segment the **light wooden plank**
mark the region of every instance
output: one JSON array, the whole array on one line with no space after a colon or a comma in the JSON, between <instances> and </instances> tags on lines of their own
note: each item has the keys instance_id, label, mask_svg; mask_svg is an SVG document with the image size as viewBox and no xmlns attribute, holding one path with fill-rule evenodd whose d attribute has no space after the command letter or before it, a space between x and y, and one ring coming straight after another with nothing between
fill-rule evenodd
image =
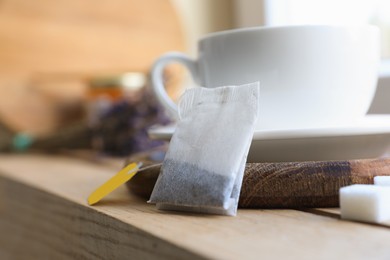
<instances>
[{"instance_id":1,"label":"light wooden plank","mask_svg":"<svg viewBox=\"0 0 390 260\"><path fill-rule=\"evenodd\" d=\"M309 209L305 212L310 212L310 213L322 215L337 218L341 218L341 212L340 208L320 208L316 209ZM365 223L363 224L371 225L375 225L379 226L388 227L390 228L390 220L385 221L380 223ZM349 220L344 220L347 221Z\"/></svg>"},{"instance_id":2,"label":"light wooden plank","mask_svg":"<svg viewBox=\"0 0 390 260\"><path fill-rule=\"evenodd\" d=\"M96 207L87 207L86 202L87 195L114 173L113 169L105 166L63 157L33 155L17 156L0 156L0 178L1 204L0 228L5 231L0 233L0 256L16 252L22 255L22 244L32 255L41 256L45 252L51 258L59 257L114 258L123 256L143 258L153 257L170 258L204 257L222 259L257 259L261 257L279 259L332 259L337 258L374 259L390 259L390 252L388 244L390 233L387 228L344 221L332 217L320 216L306 212L287 210L239 210L237 217L229 217L160 212L143 201L131 196L124 187L118 190Z\"/></svg>"},{"instance_id":3,"label":"light wooden plank","mask_svg":"<svg viewBox=\"0 0 390 260\"><path fill-rule=\"evenodd\" d=\"M4 200L0 221L0 259L149 259L153 258L168 259L180 258L185 259L203 259L199 255L180 248L172 244L135 227L106 215L97 213L96 211L41 190L32 188L23 184L0 178L1 186L6 186L7 194Z\"/></svg>"}]
</instances>

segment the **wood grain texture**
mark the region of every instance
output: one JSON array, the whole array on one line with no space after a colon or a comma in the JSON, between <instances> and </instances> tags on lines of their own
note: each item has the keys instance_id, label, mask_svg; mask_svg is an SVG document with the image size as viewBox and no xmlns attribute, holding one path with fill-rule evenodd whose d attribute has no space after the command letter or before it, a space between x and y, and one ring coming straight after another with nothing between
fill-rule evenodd
<instances>
[{"instance_id":1,"label":"wood grain texture","mask_svg":"<svg viewBox=\"0 0 390 260\"><path fill-rule=\"evenodd\" d=\"M90 192L107 179L118 170L101 164L63 157L34 155L18 156L2 156L0 158L0 206L0 255L1 259L123 259L148 259L152 258L171 259L259 259L259 256L270 259L389 259L388 243L390 234L387 228L357 223L342 221L337 218L318 215L312 213L293 210L239 210L237 217L201 215L157 211L153 205L147 205L145 201L129 195L124 187L114 192L95 207L87 207L86 199Z\"/></svg>"},{"instance_id":2,"label":"wood grain texture","mask_svg":"<svg viewBox=\"0 0 390 260\"><path fill-rule=\"evenodd\" d=\"M85 176L78 179L69 179L69 182L65 181L68 177L82 174L83 168L78 169L82 172L75 171L67 176L66 170L63 176L58 176L62 164L68 160L60 160L53 164L49 165L49 174L42 178L38 178L36 185L31 186L0 175L0 192L1 196L0 203L0 259L155 259L205 259L200 255L180 248L151 234L104 213L97 211L93 208L88 207L84 201L86 197L79 197L76 204L68 197L58 196L61 192L54 183L60 186L66 185L69 193L79 193L78 189L85 185L80 180L86 181ZM123 200L119 196L111 204L113 210L117 205L126 206L130 203L145 204L137 199ZM48 169L37 160L37 165L41 170ZM24 168L35 176L34 168ZM105 171L97 171L98 176ZM92 180L95 176L89 175ZM102 175L107 177L107 173ZM56 178L56 181L50 178ZM18 175L17 173L10 176Z\"/></svg>"},{"instance_id":3,"label":"wood grain texture","mask_svg":"<svg viewBox=\"0 0 390 260\"><path fill-rule=\"evenodd\" d=\"M390 159L382 159L352 160L351 161L307 162L265 163L248 163L245 171L239 203L239 207L244 208L302 208L325 207L339 207L339 188L353 184L372 184L374 175L390 175ZM126 184L132 192L145 198L149 197L153 188L160 170L160 166L155 167L140 173L131 181Z\"/></svg>"},{"instance_id":4,"label":"wood grain texture","mask_svg":"<svg viewBox=\"0 0 390 260\"><path fill-rule=\"evenodd\" d=\"M341 209L339 208L316 208L314 209L303 209L303 211L315 214L333 218L340 219L341 217ZM379 223L375 223L361 222L361 223L369 225L387 228L390 228L390 220L387 220Z\"/></svg>"},{"instance_id":5,"label":"wood grain texture","mask_svg":"<svg viewBox=\"0 0 390 260\"><path fill-rule=\"evenodd\" d=\"M96 214L96 211L85 206L76 204L41 190L32 188L20 183L2 179L0 182L7 187L7 196L2 200L7 202L7 207L2 209L2 215L0 219L0 228L2 235L0 235L0 259L131 259L150 259L154 258L165 259L203 259L203 257L178 248L170 243L157 238L135 227L119 221L115 221L110 217L103 214Z\"/></svg>"},{"instance_id":6,"label":"wood grain texture","mask_svg":"<svg viewBox=\"0 0 390 260\"><path fill-rule=\"evenodd\" d=\"M372 184L374 175L390 175L390 159L368 159L366 160L337 161L325 162L301 162L279 163L260 163L248 164L245 175L239 204L241 207L258 208L295 208L318 207L339 207L339 188L353 184Z\"/></svg>"}]
</instances>

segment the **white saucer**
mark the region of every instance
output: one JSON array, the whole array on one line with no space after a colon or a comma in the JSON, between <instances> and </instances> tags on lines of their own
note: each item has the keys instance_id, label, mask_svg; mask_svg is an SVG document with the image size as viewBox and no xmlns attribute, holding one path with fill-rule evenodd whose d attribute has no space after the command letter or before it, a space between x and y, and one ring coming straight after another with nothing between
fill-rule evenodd
<instances>
[{"instance_id":1,"label":"white saucer","mask_svg":"<svg viewBox=\"0 0 390 260\"><path fill-rule=\"evenodd\" d=\"M254 134L248 157L248 162L271 162L292 161L335 160L364 159L382 157L390 154L390 115L369 115L353 125L335 126L321 128L282 130L256 130ZM175 126L158 126L151 128L148 132L150 137L154 139L169 140L174 132Z\"/></svg>"}]
</instances>

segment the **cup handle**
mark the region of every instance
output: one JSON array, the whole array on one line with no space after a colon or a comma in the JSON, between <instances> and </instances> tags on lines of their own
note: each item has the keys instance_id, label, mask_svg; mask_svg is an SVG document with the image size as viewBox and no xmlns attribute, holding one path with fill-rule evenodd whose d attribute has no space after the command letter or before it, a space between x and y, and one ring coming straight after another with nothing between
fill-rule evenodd
<instances>
[{"instance_id":1,"label":"cup handle","mask_svg":"<svg viewBox=\"0 0 390 260\"><path fill-rule=\"evenodd\" d=\"M177 62L183 64L190 72L195 82L199 82L198 80L198 76L197 61L193 60L186 55L182 53L178 52L170 52L159 57L155 62L152 67L151 72L152 88L156 96L159 101L170 113L176 117L178 116L178 110L177 106L169 96L167 93L163 83L163 70L166 65L173 62Z\"/></svg>"}]
</instances>

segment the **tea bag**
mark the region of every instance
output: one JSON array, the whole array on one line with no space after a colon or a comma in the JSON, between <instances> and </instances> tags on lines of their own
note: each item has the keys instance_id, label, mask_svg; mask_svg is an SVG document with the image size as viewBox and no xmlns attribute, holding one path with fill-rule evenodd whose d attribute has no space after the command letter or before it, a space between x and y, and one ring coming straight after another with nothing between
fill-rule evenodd
<instances>
[{"instance_id":1,"label":"tea bag","mask_svg":"<svg viewBox=\"0 0 390 260\"><path fill-rule=\"evenodd\" d=\"M259 82L240 86L232 86L213 88L204 88L198 87L186 91L179 102L179 121L175 132L172 137L161 171L150 198L149 203L156 203L157 208L165 210L176 210L228 215L236 215L238 202L246 160L253 134L258 114Z\"/></svg>"}]
</instances>

